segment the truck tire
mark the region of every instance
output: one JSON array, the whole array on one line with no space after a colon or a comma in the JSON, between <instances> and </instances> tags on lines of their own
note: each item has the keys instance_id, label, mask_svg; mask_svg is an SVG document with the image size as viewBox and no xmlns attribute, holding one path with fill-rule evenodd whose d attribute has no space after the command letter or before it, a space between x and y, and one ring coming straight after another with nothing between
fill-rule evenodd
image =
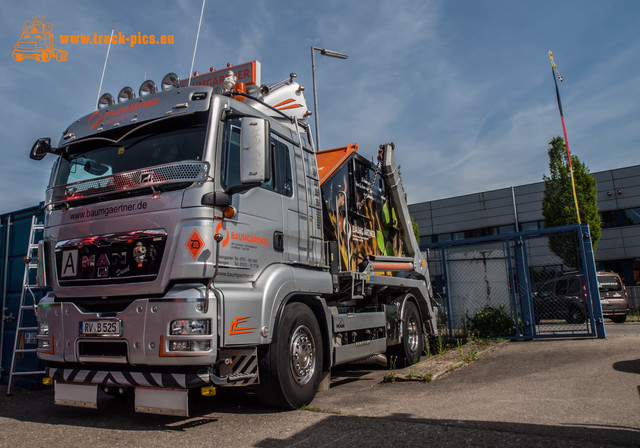
<instances>
[{"instance_id":1,"label":"truck tire","mask_svg":"<svg viewBox=\"0 0 640 448\"><path fill-rule=\"evenodd\" d=\"M260 382L257 388L258 399L267 406L285 409L298 409L312 401L319 387L323 362L323 353L321 333L315 316L307 305L300 303L293 303L286 306L278 327L277 340L259 351L259 374Z\"/></svg>"},{"instance_id":2,"label":"truck tire","mask_svg":"<svg viewBox=\"0 0 640 448\"><path fill-rule=\"evenodd\" d=\"M405 367L413 365L420 361L421 354L424 350L423 325L417 306L411 301L407 301L405 305L403 318L401 326L402 336L402 340L401 344L391 347L388 352L388 357L396 357L392 362L390 358L390 365L396 364L397 367Z\"/></svg>"}]
</instances>

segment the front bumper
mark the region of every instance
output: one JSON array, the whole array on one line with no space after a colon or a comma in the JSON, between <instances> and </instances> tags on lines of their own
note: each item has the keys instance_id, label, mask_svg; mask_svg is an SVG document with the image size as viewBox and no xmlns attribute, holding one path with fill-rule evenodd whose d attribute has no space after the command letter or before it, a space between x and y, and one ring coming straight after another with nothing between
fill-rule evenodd
<instances>
[{"instance_id":1,"label":"front bumper","mask_svg":"<svg viewBox=\"0 0 640 448\"><path fill-rule=\"evenodd\" d=\"M222 386L244 386L258 382L258 374L257 351L253 349L242 349L228 350L224 352L225 358L217 367L212 366L175 368L139 368L131 366L121 366L111 369L105 366L51 365L46 368L47 375L58 383L68 383L91 384L103 386L136 387L147 387L167 389L190 389L212 384Z\"/></svg>"},{"instance_id":2,"label":"front bumper","mask_svg":"<svg viewBox=\"0 0 640 448\"><path fill-rule=\"evenodd\" d=\"M42 299L38 307L38 323L48 329L38 333L39 344L38 356L45 361L56 363L69 363L89 365L102 364L119 364L125 366L204 366L213 365L217 359L217 305L215 296L211 294L206 304L204 298L204 287L176 287L162 298L133 300L124 310L116 312L88 312L72 302L56 302L51 294ZM178 319L188 319L209 320L209 332L204 335L170 335L171 322ZM97 321L120 321L120 333L115 335L90 336L81 334L82 322ZM172 342L188 341L197 350L189 351L172 350Z\"/></svg>"}]
</instances>

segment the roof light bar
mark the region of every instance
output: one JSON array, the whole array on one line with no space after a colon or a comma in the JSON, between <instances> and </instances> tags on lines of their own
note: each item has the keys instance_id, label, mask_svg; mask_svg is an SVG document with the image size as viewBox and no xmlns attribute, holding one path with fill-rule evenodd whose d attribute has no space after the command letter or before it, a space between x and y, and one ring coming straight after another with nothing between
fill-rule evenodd
<instances>
[{"instance_id":1,"label":"roof light bar","mask_svg":"<svg viewBox=\"0 0 640 448\"><path fill-rule=\"evenodd\" d=\"M126 102L127 101L135 98L135 93L134 91L131 87L127 86L123 88L119 91L118 98L118 103Z\"/></svg>"},{"instance_id":2,"label":"roof light bar","mask_svg":"<svg viewBox=\"0 0 640 448\"><path fill-rule=\"evenodd\" d=\"M151 94L157 93L158 90L156 85L154 81L150 80L145 80L141 85L139 89L139 97L142 97L147 96Z\"/></svg>"},{"instance_id":3,"label":"roof light bar","mask_svg":"<svg viewBox=\"0 0 640 448\"><path fill-rule=\"evenodd\" d=\"M109 93L105 93L99 98L98 103L98 108L101 109L111 106L115 104L115 100L113 96Z\"/></svg>"},{"instance_id":4,"label":"roof light bar","mask_svg":"<svg viewBox=\"0 0 640 448\"><path fill-rule=\"evenodd\" d=\"M161 85L162 91L166 91L171 89L174 88L178 88L179 86L180 80L177 74L171 72L167 74L166 74L162 80Z\"/></svg>"}]
</instances>

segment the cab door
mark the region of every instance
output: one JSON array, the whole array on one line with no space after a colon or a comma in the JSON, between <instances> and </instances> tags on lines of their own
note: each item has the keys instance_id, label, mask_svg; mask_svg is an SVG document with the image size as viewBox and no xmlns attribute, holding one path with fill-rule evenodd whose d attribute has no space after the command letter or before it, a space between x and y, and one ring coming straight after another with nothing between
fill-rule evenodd
<instances>
[{"instance_id":1,"label":"cab door","mask_svg":"<svg viewBox=\"0 0 640 448\"><path fill-rule=\"evenodd\" d=\"M275 165L279 159L277 154L274 158L275 144L270 141L271 162L269 179L265 183L244 188L240 181L240 119L233 119L226 122L221 158L220 179L222 187L233 195L232 203L237 211L236 215L217 224L216 230L224 236L221 244L220 265L225 268L220 275L239 280L251 281L256 279L259 274L266 266L283 261L283 192L287 190Z\"/></svg>"}]
</instances>

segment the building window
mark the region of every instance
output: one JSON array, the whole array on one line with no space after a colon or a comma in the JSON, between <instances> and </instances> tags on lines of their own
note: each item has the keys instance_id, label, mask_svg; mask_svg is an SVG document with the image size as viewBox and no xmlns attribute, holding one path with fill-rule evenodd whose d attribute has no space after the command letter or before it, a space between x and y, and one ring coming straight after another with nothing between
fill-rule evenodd
<instances>
[{"instance_id":1,"label":"building window","mask_svg":"<svg viewBox=\"0 0 640 448\"><path fill-rule=\"evenodd\" d=\"M498 226L498 234L506 234L515 232L515 226L512 224L508 225Z\"/></svg>"},{"instance_id":2,"label":"building window","mask_svg":"<svg viewBox=\"0 0 640 448\"><path fill-rule=\"evenodd\" d=\"M633 225L640 224L640 208L630 208L632 209L627 209L623 210L624 216L624 225Z\"/></svg>"},{"instance_id":3,"label":"building window","mask_svg":"<svg viewBox=\"0 0 640 448\"><path fill-rule=\"evenodd\" d=\"M534 222L530 222L520 223L520 230L523 231L537 230L541 227L539 227L539 222L537 221L532 221Z\"/></svg>"},{"instance_id":4,"label":"building window","mask_svg":"<svg viewBox=\"0 0 640 448\"><path fill-rule=\"evenodd\" d=\"M613 210L609 211L604 211L600 213L602 228L607 228L614 227L616 226L615 219L615 214Z\"/></svg>"}]
</instances>

